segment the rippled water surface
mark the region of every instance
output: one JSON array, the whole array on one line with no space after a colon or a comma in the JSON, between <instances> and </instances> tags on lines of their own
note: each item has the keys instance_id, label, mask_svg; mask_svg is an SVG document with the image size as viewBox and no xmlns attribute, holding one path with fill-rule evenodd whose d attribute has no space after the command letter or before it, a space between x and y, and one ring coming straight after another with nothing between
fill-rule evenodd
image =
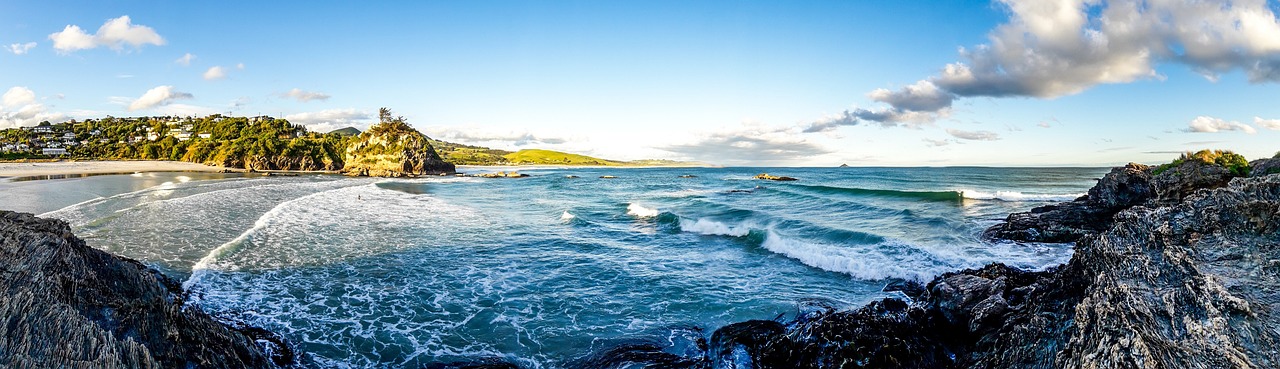
<instances>
[{"instance_id":1,"label":"rippled water surface","mask_svg":"<svg viewBox=\"0 0 1280 369\"><path fill-rule=\"evenodd\" d=\"M269 177L181 173L159 173L0 183L0 209L27 211L68 220L78 235L95 247L140 260L182 281L205 311L239 319L279 332L305 352L306 367L418 367L427 363L479 356L503 357L529 367L559 368L615 339L638 336L661 340L680 334L705 334L729 322L793 315L805 300L849 308L887 295L879 291L889 279L926 280L942 272L997 262L1037 269L1061 263L1071 257L1070 245L984 243L979 232L1005 215L1051 201L1069 200L1083 194L1105 170L1094 168L813 168L585 169L524 169L529 178L482 179L478 178L370 179L324 175ZM750 178L762 172L801 178L794 182L767 182Z\"/></svg>"}]
</instances>

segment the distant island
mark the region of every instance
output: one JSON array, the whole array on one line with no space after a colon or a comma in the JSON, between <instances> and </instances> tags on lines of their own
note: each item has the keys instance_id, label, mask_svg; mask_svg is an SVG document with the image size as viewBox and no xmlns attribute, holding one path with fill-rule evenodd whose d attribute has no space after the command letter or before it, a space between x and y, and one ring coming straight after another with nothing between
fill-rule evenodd
<instances>
[{"instance_id":1,"label":"distant island","mask_svg":"<svg viewBox=\"0 0 1280 369\"><path fill-rule=\"evenodd\" d=\"M349 146L358 141L361 131L351 126L325 133L314 132L301 125L293 124L287 120L268 116L237 117L214 114L204 117L159 116L120 118L109 116L99 119L75 120L54 124L46 121L34 126L0 130L0 160L65 159L96 160L158 160L181 161L248 170L340 171L345 167L344 154ZM445 162L457 165L489 165L496 166L519 165L611 166L707 166L701 163L666 160L620 161L542 149L528 149L515 152L448 142L426 137L427 146L433 148Z\"/></svg>"}]
</instances>

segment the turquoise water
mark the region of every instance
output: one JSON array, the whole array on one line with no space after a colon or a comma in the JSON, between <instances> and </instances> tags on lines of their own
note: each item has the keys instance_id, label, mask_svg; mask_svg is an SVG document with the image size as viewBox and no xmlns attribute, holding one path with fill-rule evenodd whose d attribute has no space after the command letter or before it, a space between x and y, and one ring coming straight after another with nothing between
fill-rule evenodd
<instances>
[{"instance_id":1,"label":"turquoise water","mask_svg":"<svg viewBox=\"0 0 1280 369\"><path fill-rule=\"evenodd\" d=\"M1084 193L1105 168L810 168L584 169L522 169L533 177L514 179L455 178L393 179L344 178L339 176L255 177L184 173L160 173L1 183L0 208L34 212L67 220L90 245L142 261L185 283L195 304L216 315L240 319L280 333L297 346L307 367L409 367L479 356L504 358L532 368L560 368L617 340L639 338L675 344L683 335L705 335L727 323L792 315L811 304L853 307L888 295L880 289L892 279L926 280L942 272L1000 262L1036 270L1061 263L1071 256L1070 244L990 244L979 239L981 230L1008 214L1051 201L1067 201ZM795 182L766 182L750 178L760 172L801 178Z\"/></svg>"}]
</instances>

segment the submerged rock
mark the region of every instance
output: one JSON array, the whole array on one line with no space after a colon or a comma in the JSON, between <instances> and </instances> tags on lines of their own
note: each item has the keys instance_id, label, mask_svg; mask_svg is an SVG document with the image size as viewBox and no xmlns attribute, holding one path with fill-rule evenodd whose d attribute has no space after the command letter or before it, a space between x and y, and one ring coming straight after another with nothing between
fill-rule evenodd
<instances>
[{"instance_id":1,"label":"submerged rock","mask_svg":"<svg viewBox=\"0 0 1280 369\"><path fill-rule=\"evenodd\" d=\"M221 323L194 306L183 305L184 294L179 283L136 261L111 255L88 246L72 234L68 225L60 220L36 218L30 214L0 211L0 323L0 367L13 368L264 368L291 364L293 356L279 336L261 329Z\"/></svg>"},{"instance_id":2,"label":"submerged rock","mask_svg":"<svg viewBox=\"0 0 1280 369\"><path fill-rule=\"evenodd\" d=\"M429 138L405 123L402 117L391 118L389 109L383 108L380 114L380 122L359 135L358 140L347 146L342 173L353 176L396 177L449 174L455 173L455 166L443 160L429 142Z\"/></svg>"}]
</instances>

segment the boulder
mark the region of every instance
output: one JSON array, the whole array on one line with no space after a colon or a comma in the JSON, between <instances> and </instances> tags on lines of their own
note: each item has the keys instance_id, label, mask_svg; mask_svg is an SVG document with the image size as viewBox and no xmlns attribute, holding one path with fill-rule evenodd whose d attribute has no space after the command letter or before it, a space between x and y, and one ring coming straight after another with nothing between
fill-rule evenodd
<instances>
[{"instance_id":1,"label":"boulder","mask_svg":"<svg viewBox=\"0 0 1280 369\"><path fill-rule=\"evenodd\" d=\"M756 179L778 181L794 181L798 180L797 178L782 176L774 176L767 173L762 173L753 177Z\"/></svg>"},{"instance_id":2,"label":"boulder","mask_svg":"<svg viewBox=\"0 0 1280 369\"><path fill-rule=\"evenodd\" d=\"M111 255L91 247L71 233L69 226L60 220L36 218L30 214L0 211L0 321L0 367L13 368L267 368L292 364L293 357L283 339L265 330L217 320L193 305L184 305L184 293L179 283L136 261Z\"/></svg>"}]
</instances>

